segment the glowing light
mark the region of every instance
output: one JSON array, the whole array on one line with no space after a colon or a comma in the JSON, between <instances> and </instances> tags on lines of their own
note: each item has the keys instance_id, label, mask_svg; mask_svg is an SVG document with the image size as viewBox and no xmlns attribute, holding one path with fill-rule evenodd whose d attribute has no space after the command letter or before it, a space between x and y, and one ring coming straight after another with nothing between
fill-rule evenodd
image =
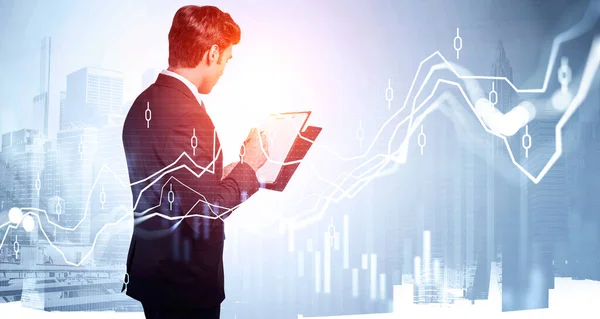
<instances>
[{"instance_id":1,"label":"glowing light","mask_svg":"<svg viewBox=\"0 0 600 319\"><path fill-rule=\"evenodd\" d=\"M22 224L25 231L30 232L34 229L35 223L33 217L30 215L28 215L23 218Z\"/></svg>"},{"instance_id":2,"label":"glowing light","mask_svg":"<svg viewBox=\"0 0 600 319\"><path fill-rule=\"evenodd\" d=\"M16 224L20 222L23 215L22 211L18 208L14 207L9 210L9 218L10 222Z\"/></svg>"}]
</instances>

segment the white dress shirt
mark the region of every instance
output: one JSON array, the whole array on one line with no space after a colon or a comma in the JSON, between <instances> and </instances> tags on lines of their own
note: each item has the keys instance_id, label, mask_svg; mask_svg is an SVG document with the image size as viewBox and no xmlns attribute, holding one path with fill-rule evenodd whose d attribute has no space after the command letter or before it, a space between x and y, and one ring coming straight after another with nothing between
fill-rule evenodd
<instances>
[{"instance_id":1,"label":"white dress shirt","mask_svg":"<svg viewBox=\"0 0 600 319\"><path fill-rule=\"evenodd\" d=\"M161 74L167 75L175 78L179 80L185 84L196 98L198 102L201 107L205 108L205 106L199 93L198 94L198 89L194 84L184 77L179 74L176 73L165 69L161 71Z\"/></svg>"}]
</instances>

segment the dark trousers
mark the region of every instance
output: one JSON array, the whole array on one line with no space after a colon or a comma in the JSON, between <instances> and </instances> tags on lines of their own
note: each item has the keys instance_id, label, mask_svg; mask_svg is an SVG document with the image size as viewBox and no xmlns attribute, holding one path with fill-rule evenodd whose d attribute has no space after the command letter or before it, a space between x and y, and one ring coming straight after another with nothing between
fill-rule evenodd
<instances>
[{"instance_id":1,"label":"dark trousers","mask_svg":"<svg viewBox=\"0 0 600 319\"><path fill-rule=\"evenodd\" d=\"M151 304L144 303L143 305L144 312L146 319L220 319L220 305L212 308L200 308L194 309L190 308L180 309L156 308Z\"/></svg>"}]
</instances>

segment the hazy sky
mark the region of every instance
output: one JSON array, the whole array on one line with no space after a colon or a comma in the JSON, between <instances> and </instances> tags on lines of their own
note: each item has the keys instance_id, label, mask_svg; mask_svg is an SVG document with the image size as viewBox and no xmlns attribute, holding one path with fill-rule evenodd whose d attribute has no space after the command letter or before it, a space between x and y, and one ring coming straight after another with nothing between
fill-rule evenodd
<instances>
[{"instance_id":1,"label":"hazy sky","mask_svg":"<svg viewBox=\"0 0 600 319\"><path fill-rule=\"evenodd\" d=\"M234 49L234 57L217 88L206 100L218 121L221 114L236 114L240 122L250 114L278 110L313 109L315 120L343 122L340 113L345 113L353 121L366 115L373 119L373 125L379 125L378 117L386 116L384 94L388 78L396 74L393 83L397 98L402 98L420 61L437 49L451 59L455 54L452 46L457 27L461 28L463 47L459 63L482 75L489 75L497 41L502 38L514 69L516 83L524 83L549 51L547 39L554 35L556 20L570 1L501 0L349 1L286 1L264 0L251 2L239 0L205 2L201 1L113 0L95 2L67 0L45 1L26 0L22 1L0 0L0 68L5 78L0 89L0 133L27 127L32 116L30 111L39 80L39 51L42 37L48 35L53 40L51 103L58 106L58 93L66 88L66 75L85 66L95 66L122 71L125 75L125 100L132 100L140 91L142 73L149 68L165 68L167 59L167 35L174 12L183 4L213 4L230 13L242 28L242 42ZM52 113L51 132L58 128L58 114ZM335 134L346 135L344 130L335 130ZM245 128L231 137L245 134Z\"/></svg>"}]
</instances>

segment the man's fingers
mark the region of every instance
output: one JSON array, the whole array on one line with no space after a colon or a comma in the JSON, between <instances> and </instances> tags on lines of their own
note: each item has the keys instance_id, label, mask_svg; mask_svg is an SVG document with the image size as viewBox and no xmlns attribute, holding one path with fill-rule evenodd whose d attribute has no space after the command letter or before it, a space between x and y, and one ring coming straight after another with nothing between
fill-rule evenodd
<instances>
[{"instance_id":1,"label":"man's fingers","mask_svg":"<svg viewBox=\"0 0 600 319\"><path fill-rule=\"evenodd\" d=\"M245 144L250 142L253 148L256 142L256 146L261 148L261 154L263 149L267 155L268 153L269 155L269 147L268 138L265 132L261 131L256 128L252 128L249 133L248 137L244 143ZM257 134L255 135L252 134Z\"/></svg>"},{"instance_id":2,"label":"man's fingers","mask_svg":"<svg viewBox=\"0 0 600 319\"><path fill-rule=\"evenodd\" d=\"M257 129L255 128L251 128L249 133L246 139L246 142L250 140L255 137L257 133Z\"/></svg>"}]
</instances>

